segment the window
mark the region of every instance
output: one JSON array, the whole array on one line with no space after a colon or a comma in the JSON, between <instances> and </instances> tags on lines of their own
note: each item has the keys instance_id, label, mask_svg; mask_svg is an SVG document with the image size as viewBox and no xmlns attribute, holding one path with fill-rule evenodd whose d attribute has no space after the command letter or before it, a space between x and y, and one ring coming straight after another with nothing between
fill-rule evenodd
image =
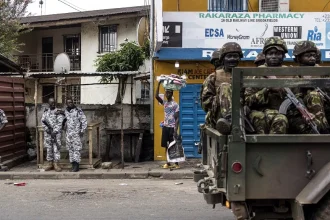
<instances>
[{"instance_id":1,"label":"window","mask_svg":"<svg viewBox=\"0 0 330 220\"><path fill-rule=\"evenodd\" d=\"M80 39L80 35L65 35L64 38L64 49L70 58L71 68L70 66L71 71L81 70L81 55L80 50L81 46Z\"/></svg>"},{"instance_id":2,"label":"window","mask_svg":"<svg viewBox=\"0 0 330 220\"><path fill-rule=\"evenodd\" d=\"M49 98L54 98L55 93L54 95L55 90L53 85L47 85L42 86L42 102L44 103L48 103Z\"/></svg>"},{"instance_id":3,"label":"window","mask_svg":"<svg viewBox=\"0 0 330 220\"><path fill-rule=\"evenodd\" d=\"M246 5L248 0L208 0L208 11L221 12L238 12L247 11L247 8L245 11L243 8L243 1L246 1Z\"/></svg>"},{"instance_id":4,"label":"window","mask_svg":"<svg viewBox=\"0 0 330 220\"><path fill-rule=\"evenodd\" d=\"M80 99L81 89L80 85L70 85L69 87L68 85L68 90L69 96L73 99L73 103L76 104L80 104Z\"/></svg>"},{"instance_id":5,"label":"window","mask_svg":"<svg viewBox=\"0 0 330 220\"><path fill-rule=\"evenodd\" d=\"M100 53L111 52L115 51L117 46L117 25L111 25L109 26L101 26L99 29L99 51Z\"/></svg>"}]
</instances>

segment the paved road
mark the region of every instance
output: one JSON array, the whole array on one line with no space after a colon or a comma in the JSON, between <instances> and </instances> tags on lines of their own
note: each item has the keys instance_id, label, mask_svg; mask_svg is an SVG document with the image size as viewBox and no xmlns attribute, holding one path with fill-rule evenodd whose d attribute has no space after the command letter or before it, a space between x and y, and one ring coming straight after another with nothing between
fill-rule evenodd
<instances>
[{"instance_id":1,"label":"paved road","mask_svg":"<svg viewBox=\"0 0 330 220\"><path fill-rule=\"evenodd\" d=\"M195 219L212 220L234 220L232 213L224 208L217 206L214 210L204 202L202 195L197 192L195 183L191 180L160 180L147 179L143 180L32 180L26 181L27 185L19 187L5 184L13 181L0 181L0 220L95 220L104 219L109 220L127 220L129 219L140 220L167 219L172 220L191 220ZM178 182L182 182L182 185L174 185Z\"/></svg>"}]
</instances>

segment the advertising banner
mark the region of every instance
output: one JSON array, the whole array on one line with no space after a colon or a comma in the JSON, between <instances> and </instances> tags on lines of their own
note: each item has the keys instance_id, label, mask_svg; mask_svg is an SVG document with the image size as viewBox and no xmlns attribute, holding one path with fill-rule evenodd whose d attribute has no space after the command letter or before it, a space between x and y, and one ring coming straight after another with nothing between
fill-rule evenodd
<instances>
[{"instance_id":1,"label":"advertising banner","mask_svg":"<svg viewBox=\"0 0 330 220\"><path fill-rule=\"evenodd\" d=\"M249 57L243 57L253 60L255 57L254 53L260 52L263 46L265 39L272 36L279 36L285 39L289 50L288 59L292 58L291 54L294 46L297 41L308 40L315 42L318 48L322 50L322 54L328 56L321 58L329 60L330 44L330 13L322 12L309 13L301 12L273 12L269 13L265 12L198 12L163 12L163 42L162 47L163 51L158 52L159 55L168 53L172 58L180 54L172 54L174 48L180 48L184 49L181 54L185 51L189 50L191 56L199 54L200 58L205 59L203 55L207 51L211 51L220 47L227 42L236 42L240 44L242 48Z\"/></svg>"}]
</instances>

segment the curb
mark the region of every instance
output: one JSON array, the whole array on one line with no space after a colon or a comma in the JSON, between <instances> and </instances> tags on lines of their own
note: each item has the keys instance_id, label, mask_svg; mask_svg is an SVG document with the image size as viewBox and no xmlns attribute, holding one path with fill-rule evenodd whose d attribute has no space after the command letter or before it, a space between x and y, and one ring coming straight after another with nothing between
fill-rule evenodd
<instances>
[{"instance_id":1,"label":"curb","mask_svg":"<svg viewBox=\"0 0 330 220\"><path fill-rule=\"evenodd\" d=\"M146 179L150 178L167 179L173 180L178 179L193 179L193 171L169 172L150 171L140 172L129 171L127 172L124 171L120 172L104 172L100 173L90 172L75 173L65 172L58 173L54 172L12 172L0 172L0 180L6 180L8 179L13 180L44 179Z\"/></svg>"}]
</instances>

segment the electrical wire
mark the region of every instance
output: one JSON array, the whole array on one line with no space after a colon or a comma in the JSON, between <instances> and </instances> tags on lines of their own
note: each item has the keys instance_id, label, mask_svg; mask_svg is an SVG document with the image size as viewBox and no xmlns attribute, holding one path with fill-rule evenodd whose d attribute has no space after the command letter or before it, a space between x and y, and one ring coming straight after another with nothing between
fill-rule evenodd
<instances>
[{"instance_id":1,"label":"electrical wire","mask_svg":"<svg viewBox=\"0 0 330 220\"><path fill-rule=\"evenodd\" d=\"M82 11L77 8L76 8L68 3L67 3L62 0L57 0L60 2L64 4L77 11L82 12Z\"/></svg>"},{"instance_id":2,"label":"electrical wire","mask_svg":"<svg viewBox=\"0 0 330 220\"><path fill-rule=\"evenodd\" d=\"M322 13L330 2L330 0L329 0L324 7L322 11Z\"/></svg>"}]
</instances>

